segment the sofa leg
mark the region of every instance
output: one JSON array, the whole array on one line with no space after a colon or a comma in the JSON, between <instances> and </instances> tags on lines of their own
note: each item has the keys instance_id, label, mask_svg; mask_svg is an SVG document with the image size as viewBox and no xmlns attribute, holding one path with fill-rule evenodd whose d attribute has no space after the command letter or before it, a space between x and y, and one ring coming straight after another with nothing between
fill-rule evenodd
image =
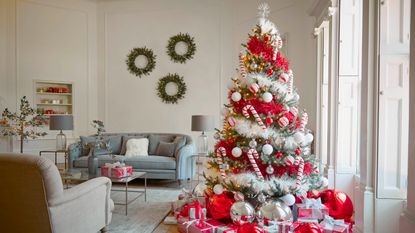
<instances>
[{"instance_id":1,"label":"sofa leg","mask_svg":"<svg viewBox=\"0 0 415 233\"><path fill-rule=\"evenodd\" d=\"M107 226L103 227L100 231L102 233L107 233L108 231L108 227Z\"/></svg>"}]
</instances>

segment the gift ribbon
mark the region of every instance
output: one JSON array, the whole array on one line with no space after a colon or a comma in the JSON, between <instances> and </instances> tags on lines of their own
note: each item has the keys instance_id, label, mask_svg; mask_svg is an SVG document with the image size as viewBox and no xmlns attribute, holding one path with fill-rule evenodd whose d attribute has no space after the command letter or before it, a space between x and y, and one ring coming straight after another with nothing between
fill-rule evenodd
<instances>
[{"instance_id":1,"label":"gift ribbon","mask_svg":"<svg viewBox=\"0 0 415 233\"><path fill-rule=\"evenodd\" d=\"M324 227L325 229L330 230L334 230L334 227L337 226L348 228L348 224L345 223L343 219L338 219L338 220L333 218L333 217L326 215L325 216L324 221L321 223Z\"/></svg>"},{"instance_id":2,"label":"gift ribbon","mask_svg":"<svg viewBox=\"0 0 415 233\"><path fill-rule=\"evenodd\" d=\"M305 198L303 203L305 204L305 208L319 208L324 207L324 206L321 201L321 198L315 199L309 198Z\"/></svg>"},{"instance_id":3,"label":"gift ribbon","mask_svg":"<svg viewBox=\"0 0 415 233\"><path fill-rule=\"evenodd\" d=\"M266 219L265 218L264 224L261 223L260 225L266 232L271 233L280 233L289 232L289 229L285 230L287 226L291 226L293 222L289 221L273 221Z\"/></svg>"}]
</instances>

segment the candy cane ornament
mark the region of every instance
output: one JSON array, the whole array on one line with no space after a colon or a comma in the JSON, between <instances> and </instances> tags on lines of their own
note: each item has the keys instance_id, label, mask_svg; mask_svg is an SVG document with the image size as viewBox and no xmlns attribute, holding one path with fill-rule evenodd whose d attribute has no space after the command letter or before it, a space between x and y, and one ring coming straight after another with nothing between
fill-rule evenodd
<instances>
[{"instance_id":1,"label":"candy cane ornament","mask_svg":"<svg viewBox=\"0 0 415 233\"><path fill-rule=\"evenodd\" d=\"M248 110L250 110L256 121L261 128L265 131L266 129L266 127L259 115L256 111L252 105L246 105L242 110L242 114L247 118L251 117L250 116L250 113L249 115Z\"/></svg>"},{"instance_id":2,"label":"candy cane ornament","mask_svg":"<svg viewBox=\"0 0 415 233\"><path fill-rule=\"evenodd\" d=\"M240 72L243 78L245 78L247 75L245 64L245 62L243 60L243 56L244 56L243 52L240 52L239 57L239 64Z\"/></svg>"},{"instance_id":3,"label":"candy cane ornament","mask_svg":"<svg viewBox=\"0 0 415 233\"><path fill-rule=\"evenodd\" d=\"M255 160L255 158L259 158L258 152L254 149L250 149L247 153L248 158L250 162L253 167L256 174L259 179L262 180L264 178Z\"/></svg>"},{"instance_id":4,"label":"candy cane ornament","mask_svg":"<svg viewBox=\"0 0 415 233\"><path fill-rule=\"evenodd\" d=\"M305 111L301 116L299 129L300 131L304 131L305 129L306 124L307 126L308 120L308 115Z\"/></svg>"},{"instance_id":5,"label":"candy cane ornament","mask_svg":"<svg viewBox=\"0 0 415 233\"><path fill-rule=\"evenodd\" d=\"M295 158L294 165L299 166L298 172L297 174L296 187L297 191L299 189L302 183L304 168L304 161L302 157L298 156Z\"/></svg>"},{"instance_id":6,"label":"candy cane ornament","mask_svg":"<svg viewBox=\"0 0 415 233\"><path fill-rule=\"evenodd\" d=\"M224 179L226 178L226 174L224 168L223 169L223 164L222 157L226 157L226 149L223 147L219 147L216 151L216 159L219 166L219 168L221 175L222 179Z\"/></svg>"}]
</instances>

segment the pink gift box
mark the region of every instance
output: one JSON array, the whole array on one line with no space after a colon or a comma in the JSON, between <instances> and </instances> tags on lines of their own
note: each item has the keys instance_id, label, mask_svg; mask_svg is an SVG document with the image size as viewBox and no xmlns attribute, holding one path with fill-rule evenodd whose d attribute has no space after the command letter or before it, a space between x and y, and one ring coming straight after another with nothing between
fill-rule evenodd
<instances>
[{"instance_id":1,"label":"pink gift box","mask_svg":"<svg viewBox=\"0 0 415 233\"><path fill-rule=\"evenodd\" d=\"M274 232L283 233L289 233L292 225L293 223L290 221L267 221L265 222L266 226L262 225L259 225L268 233L276 233Z\"/></svg>"},{"instance_id":2,"label":"pink gift box","mask_svg":"<svg viewBox=\"0 0 415 233\"><path fill-rule=\"evenodd\" d=\"M321 204L321 200L319 199L305 199L305 203L299 204L295 204L293 209L294 219L294 220L305 219L315 219L320 221L323 220L325 215L329 215L329 210L325 205Z\"/></svg>"},{"instance_id":3,"label":"pink gift box","mask_svg":"<svg viewBox=\"0 0 415 233\"><path fill-rule=\"evenodd\" d=\"M346 222L343 221L345 220L337 220L327 215L324 219L320 224L323 230L324 228L324 233L349 233L349 229L351 228L351 224Z\"/></svg>"},{"instance_id":4,"label":"pink gift box","mask_svg":"<svg viewBox=\"0 0 415 233\"><path fill-rule=\"evenodd\" d=\"M101 175L104 176L115 178L121 178L131 176L133 171L132 166L113 167L103 166L101 168Z\"/></svg>"}]
</instances>

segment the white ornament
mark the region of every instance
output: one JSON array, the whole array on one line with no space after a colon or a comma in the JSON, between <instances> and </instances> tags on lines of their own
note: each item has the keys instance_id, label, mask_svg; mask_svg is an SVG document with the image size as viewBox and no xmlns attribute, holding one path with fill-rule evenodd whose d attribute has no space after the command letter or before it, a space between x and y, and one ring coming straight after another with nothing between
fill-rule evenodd
<instances>
[{"instance_id":1,"label":"white ornament","mask_svg":"<svg viewBox=\"0 0 415 233\"><path fill-rule=\"evenodd\" d=\"M223 186L220 184L216 184L213 188L214 193L218 195L222 194L224 190Z\"/></svg>"},{"instance_id":2,"label":"white ornament","mask_svg":"<svg viewBox=\"0 0 415 233\"><path fill-rule=\"evenodd\" d=\"M257 147L257 143L255 139L252 139L249 143L250 148L256 148Z\"/></svg>"},{"instance_id":3,"label":"white ornament","mask_svg":"<svg viewBox=\"0 0 415 233\"><path fill-rule=\"evenodd\" d=\"M262 151L265 155L269 155L273 152L273 148L272 145L268 144L266 144L262 147Z\"/></svg>"},{"instance_id":4,"label":"white ornament","mask_svg":"<svg viewBox=\"0 0 415 233\"><path fill-rule=\"evenodd\" d=\"M293 156L289 155L285 158L286 165L290 166L293 165L295 158Z\"/></svg>"},{"instance_id":5,"label":"white ornament","mask_svg":"<svg viewBox=\"0 0 415 233\"><path fill-rule=\"evenodd\" d=\"M328 182L329 183L327 178L326 177L322 177L320 181L323 187L324 187L328 186Z\"/></svg>"},{"instance_id":6,"label":"white ornament","mask_svg":"<svg viewBox=\"0 0 415 233\"><path fill-rule=\"evenodd\" d=\"M295 203L295 199L294 195L290 194L287 194L283 196L279 198L279 199L283 201L286 205L291 206Z\"/></svg>"},{"instance_id":7,"label":"white ornament","mask_svg":"<svg viewBox=\"0 0 415 233\"><path fill-rule=\"evenodd\" d=\"M304 138L305 142L307 145L311 143L313 141L314 137L311 133L307 133Z\"/></svg>"},{"instance_id":8,"label":"white ornament","mask_svg":"<svg viewBox=\"0 0 415 233\"><path fill-rule=\"evenodd\" d=\"M231 99L235 102L237 102L242 99L240 98L242 97L240 93L238 92L233 92L231 96Z\"/></svg>"},{"instance_id":9,"label":"white ornament","mask_svg":"<svg viewBox=\"0 0 415 233\"><path fill-rule=\"evenodd\" d=\"M231 150L233 151L231 152L234 157L240 157L242 155L242 151L241 148L237 147L235 147Z\"/></svg>"},{"instance_id":10,"label":"white ornament","mask_svg":"<svg viewBox=\"0 0 415 233\"><path fill-rule=\"evenodd\" d=\"M305 141L305 137L303 133L301 132L296 132L294 135L294 140L297 144L301 145L299 144L304 144L302 143L307 141Z\"/></svg>"},{"instance_id":11,"label":"white ornament","mask_svg":"<svg viewBox=\"0 0 415 233\"><path fill-rule=\"evenodd\" d=\"M257 68L257 64L256 63L252 63L250 66L251 69L256 69Z\"/></svg>"},{"instance_id":12,"label":"white ornament","mask_svg":"<svg viewBox=\"0 0 415 233\"><path fill-rule=\"evenodd\" d=\"M266 169L266 173L270 175L274 173L274 169L270 164Z\"/></svg>"},{"instance_id":13,"label":"white ornament","mask_svg":"<svg viewBox=\"0 0 415 233\"><path fill-rule=\"evenodd\" d=\"M287 73L282 73L279 77L280 80L285 83L288 82L290 77L289 76Z\"/></svg>"},{"instance_id":14,"label":"white ornament","mask_svg":"<svg viewBox=\"0 0 415 233\"><path fill-rule=\"evenodd\" d=\"M267 92L265 92L264 94L263 92L262 98L264 102L268 103L272 101L273 97L271 93Z\"/></svg>"}]
</instances>

